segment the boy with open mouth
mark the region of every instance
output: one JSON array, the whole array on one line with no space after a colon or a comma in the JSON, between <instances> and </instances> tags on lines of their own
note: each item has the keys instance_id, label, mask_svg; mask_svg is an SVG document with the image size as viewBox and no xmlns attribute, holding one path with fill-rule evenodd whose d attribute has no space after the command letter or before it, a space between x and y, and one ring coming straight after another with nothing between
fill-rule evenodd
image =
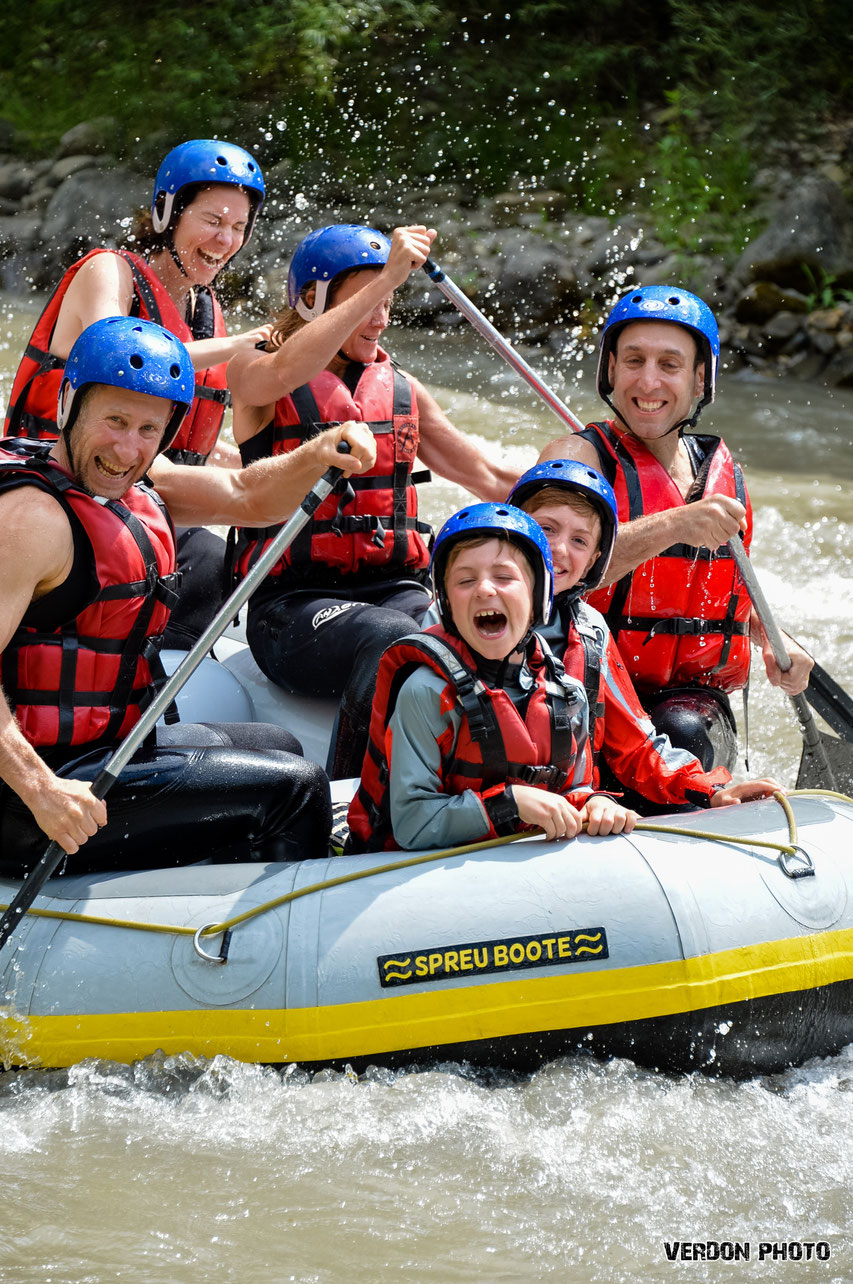
<instances>
[{"instance_id":1,"label":"boy with open mouth","mask_svg":"<svg viewBox=\"0 0 853 1284\"><path fill-rule=\"evenodd\" d=\"M553 569L548 541L534 519L510 505L474 504L446 521L435 542L431 566L441 624L395 642L385 653L380 666L361 784L349 810L350 851L388 846L416 849L473 842L538 826L549 840L573 838L585 823L590 834L630 832L637 816L609 796L593 793L587 705L583 682L570 677L534 630L551 616Z\"/></svg>"}]
</instances>

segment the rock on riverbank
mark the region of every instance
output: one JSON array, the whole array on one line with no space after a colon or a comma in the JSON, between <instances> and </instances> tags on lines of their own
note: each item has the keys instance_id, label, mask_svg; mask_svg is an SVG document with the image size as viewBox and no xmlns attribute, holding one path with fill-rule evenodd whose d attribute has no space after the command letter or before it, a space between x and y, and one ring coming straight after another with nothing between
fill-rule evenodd
<instances>
[{"instance_id":1,"label":"rock on riverbank","mask_svg":"<svg viewBox=\"0 0 853 1284\"><path fill-rule=\"evenodd\" d=\"M249 251L238 258L222 285L248 311L265 316L282 305L288 256L307 230L331 221L360 221L388 229L400 222L426 222L439 230L436 258L491 319L513 337L583 354L594 348L596 326L614 299L633 284L679 284L704 296L718 313L728 367L819 379L837 386L853 386L853 208L845 195L843 157L824 156L820 168L789 182L790 175L773 175L782 194L767 211L766 226L733 264L710 256L671 253L655 236L650 222L637 213L615 219L576 214L565 192L519 183L517 189L482 197L458 185L412 189L379 176L370 190L355 193L318 170L309 192L299 191L287 161L267 168L268 199ZM19 294L49 290L69 264L95 245L119 245L130 231L133 213L150 201L150 179L111 159L114 128L109 118L83 123L64 136L54 158L28 163L0 153L0 288ZM455 325L461 320L426 282L410 286L401 308L410 324Z\"/></svg>"}]
</instances>

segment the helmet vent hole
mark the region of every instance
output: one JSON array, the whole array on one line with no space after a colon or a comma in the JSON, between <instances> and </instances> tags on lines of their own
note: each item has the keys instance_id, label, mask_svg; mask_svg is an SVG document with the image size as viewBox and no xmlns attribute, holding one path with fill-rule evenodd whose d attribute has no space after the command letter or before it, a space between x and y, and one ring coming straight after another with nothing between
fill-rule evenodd
<instances>
[{"instance_id":1,"label":"helmet vent hole","mask_svg":"<svg viewBox=\"0 0 853 1284\"><path fill-rule=\"evenodd\" d=\"M142 356L135 353L129 357L129 364L136 370L142 369L144 362Z\"/></svg>"},{"instance_id":2,"label":"helmet vent hole","mask_svg":"<svg viewBox=\"0 0 853 1284\"><path fill-rule=\"evenodd\" d=\"M643 297L640 293L632 297L631 302L634 303L638 303L642 302Z\"/></svg>"},{"instance_id":3,"label":"helmet vent hole","mask_svg":"<svg viewBox=\"0 0 853 1284\"><path fill-rule=\"evenodd\" d=\"M216 164L217 164L223 167L227 167L227 161L225 157L221 156L216 156Z\"/></svg>"},{"instance_id":4,"label":"helmet vent hole","mask_svg":"<svg viewBox=\"0 0 853 1284\"><path fill-rule=\"evenodd\" d=\"M170 367L170 374L173 379L178 379L181 373L179 365L173 363Z\"/></svg>"},{"instance_id":5,"label":"helmet vent hole","mask_svg":"<svg viewBox=\"0 0 853 1284\"><path fill-rule=\"evenodd\" d=\"M676 296L670 296L668 301L671 305L675 306L680 305L681 301L680 297Z\"/></svg>"}]
</instances>

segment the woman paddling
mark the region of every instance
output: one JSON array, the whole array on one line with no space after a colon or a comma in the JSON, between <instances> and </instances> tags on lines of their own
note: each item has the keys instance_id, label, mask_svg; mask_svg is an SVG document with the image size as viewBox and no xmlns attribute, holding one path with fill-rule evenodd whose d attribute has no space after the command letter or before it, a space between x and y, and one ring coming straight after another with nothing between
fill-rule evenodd
<instances>
[{"instance_id":1,"label":"woman paddling","mask_svg":"<svg viewBox=\"0 0 853 1284\"><path fill-rule=\"evenodd\" d=\"M265 193L260 166L242 147L214 140L190 140L169 151L156 176L150 212L141 218L132 250L95 249L67 269L34 328L14 380L5 421L5 435L55 440L57 395L70 349L83 330L98 320L117 315L141 316L160 324L186 343L196 374L196 396L185 422L167 454L179 463L204 464L215 449L227 402L226 363L238 351L267 339L269 326L228 336L213 286L218 273L247 242ZM223 544L212 532L194 527L179 534L179 563L183 576L181 597L166 644L187 646L198 636L221 600ZM233 447L219 445L214 462L239 467L239 457Z\"/></svg>"},{"instance_id":2,"label":"woman paddling","mask_svg":"<svg viewBox=\"0 0 853 1284\"><path fill-rule=\"evenodd\" d=\"M419 382L399 370L379 346L395 289L426 261L435 233L421 226L396 228L391 239L362 225L335 225L312 233L298 246L289 269L287 310L279 318L265 352L242 350L229 365L228 376L234 397L234 431L244 463L293 450L335 422L351 419L367 422L377 439L377 462L371 473L352 479L353 489L332 495L318 511L312 523L251 600L247 636L258 665L275 682L307 694L342 696L337 739L330 752L330 769L335 778L356 775L363 760L378 663L384 649L419 623L429 603L427 528L419 519L412 468L416 459L485 500L501 499L517 475L488 459L453 425ZM274 532L241 531L238 542L237 574L245 574Z\"/></svg>"}]
</instances>

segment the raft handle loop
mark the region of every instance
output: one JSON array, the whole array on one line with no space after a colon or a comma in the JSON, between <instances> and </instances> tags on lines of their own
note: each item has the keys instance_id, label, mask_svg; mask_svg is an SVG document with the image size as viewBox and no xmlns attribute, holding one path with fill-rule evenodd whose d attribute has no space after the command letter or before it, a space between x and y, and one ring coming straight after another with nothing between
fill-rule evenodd
<instances>
[{"instance_id":1,"label":"raft handle loop","mask_svg":"<svg viewBox=\"0 0 853 1284\"><path fill-rule=\"evenodd\" d=\"M211 954L204 950L200 941L200 937L211 929L216 924L203 924L193 935L193 946L198 956L204 961L218 965L227 964L232 932L231 928L225 929L222 935L222 941L218 955Z\"/></svg>"},{"instance_id":2,"label":"raft handle loop","mask_svg":"<svg viewBox=\"0 0 853 1284\"><path fill-rule=\"evenodd\" d=\"M789 878L793 880L816 875L813 859L809 853L799 845L795 844L790 847L781 849L778 855L778 863L783 873Z\"/></svg>"}]
</instances>

